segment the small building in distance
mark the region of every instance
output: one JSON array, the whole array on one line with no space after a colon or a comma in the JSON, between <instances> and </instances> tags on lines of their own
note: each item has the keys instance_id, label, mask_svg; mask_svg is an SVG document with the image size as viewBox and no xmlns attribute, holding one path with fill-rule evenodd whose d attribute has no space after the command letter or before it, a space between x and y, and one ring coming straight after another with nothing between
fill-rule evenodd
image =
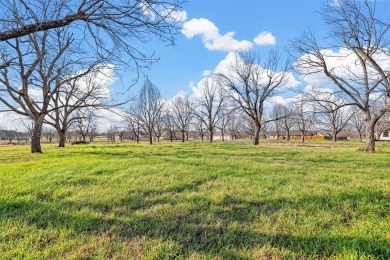
<instances>
[{"instance_id":1,"label":"small building in distance","mask_svg":"<svg viewBox=\"0 0 390 260\"><path fill-rule=\"evenodd\" d=\"M381 141L390 141L390 128L387 128L389 129L384 130L380 135L378 139Z\"/></svg>"}]
</instances>

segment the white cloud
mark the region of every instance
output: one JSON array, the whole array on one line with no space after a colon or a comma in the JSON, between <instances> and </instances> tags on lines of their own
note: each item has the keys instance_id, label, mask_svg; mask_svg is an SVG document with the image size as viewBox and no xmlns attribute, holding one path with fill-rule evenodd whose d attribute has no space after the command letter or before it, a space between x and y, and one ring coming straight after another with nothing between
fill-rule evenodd
<instances>
[{"instance_id":1,"label":"white cloud","mask_svg":"<svg viewBox=\"0 0 390 260\"><path fill-rule=\"evenodd\" d=\"M278 104L285 105L289 104L291 100L279 95L277 96L270 97L269 102L268 100L269 106L270 106L274 104Z\"/></svg>"},{"instance_id":2,"label":"white cloud","mask_svg":"<svg viewBox=\"0 0 390 260\"><path fill-rule=\"evenodd\" d=\"M337 75L346 75L344 78L351 84L358 88L362 85L361 82L363 78L363 71L356 56L352 51L344 47L337 50L323 49L321 52L327 64L328 70L333 72ZM301 67L298 70L304 74L309 74L303 78L309 84L316 88L334 86L334 84L322 71L312 67ZM389 50L384 48L380 51L378 50L373 56L379 65L387 71L390 71ZM299 64L304 65L305 59L310 59L315 61L317 58L306 53L295 62L295 67ZM368 72L371 83L377 81L379 77L378 73L370 66L368 68ZM352 75L353 72L353 79L349 79L348 75Z\"/></svg>"},{"instance_id":3,"label":"white cloud","mask_svg":"<svg viewBox=\"0 0 390 260\"><path fill-rule=\"evenodd\" d=\"M206 77L211 75L212 73L212 71L210 70L205 70L202 72L202 76Z\"/></svg>"},{"instance_id":4,"label":"white cloud","mask_svg":"<svg viewBox=\"0 0 390 260\"><path fill-rule=\"evenodd\" d=\"M234 39L235 32L229 32L223 35L221 35L217 26L209 20L204 18L197 19L195 18L183 24L182 32L186 37L190 39L198 35L202 37L202 40L206 48L210 50L227 51L241 51L248 50L254 45L250 41L244 40L239 41L239 40Z\"/></svg>"},{"instance_id":5,"label":"white cloud","mask_svg":"<svg viewBox=\"0 0 390 260\"><path fill-rule=\"evenodd\" d=\"M0 115L0 131L1 129L10 130L15 130L21 132L25 132L26 130L21 120L25 120L27 123L28 119L27 118L23 116L13 112L1 112Z\"/></svg>"},{"instance_id":6,"label":"white cloud","mask_svg":"<svg viewBox=\"0 0 390 260\"><path fill-rule=\"evenodd\" d=\"M266 31L262 31L258 36L253 39L254 43L260 46L273 45L277 44L276 43L276 38L271 34L273 33Z\"/></svg>"}]
</instances>

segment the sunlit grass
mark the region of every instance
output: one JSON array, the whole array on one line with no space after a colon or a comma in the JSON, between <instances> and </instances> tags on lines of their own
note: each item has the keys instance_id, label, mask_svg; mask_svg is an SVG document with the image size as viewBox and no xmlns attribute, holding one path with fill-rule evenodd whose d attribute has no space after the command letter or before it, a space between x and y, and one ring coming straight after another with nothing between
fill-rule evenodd
<instances>
[{"instance_id":1,"label":"sunlit grass","mask_svg":"<svg viewBox=\"0 0 390 260\"><path fill-rule=\"evenodd\" d=\"M126 143L73 146L61 149L51 145L44 145L45 155L31 155L27 146L0 146L0 258L59 259L178 259L235 259L240 258L259 259L324 258L347 259L390 259L390 144L379 142L377 154L357 152L362 143L346 142L335 143L318 141L305 144L278 142L267 142L255 147L246 142L206 143L161 143L153 145Z\"/></svg>"}]
</instances>

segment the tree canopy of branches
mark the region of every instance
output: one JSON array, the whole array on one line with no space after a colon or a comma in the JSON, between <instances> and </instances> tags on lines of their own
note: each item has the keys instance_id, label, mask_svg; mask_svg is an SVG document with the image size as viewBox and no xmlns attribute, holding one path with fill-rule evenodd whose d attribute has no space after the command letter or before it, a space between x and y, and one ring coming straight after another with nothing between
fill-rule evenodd
<instances>
[{"instance_id":1,"label":"tree canopy of branches","mask_svg":"<svg viewBox=\"0 0 390 260\"><path fill-rule=\"evenodd\" d=\"M276 118L281 118L277 121L279 121L279 127L286 131L286 141L290 141L290 132L297 122L296 112L297 112L294 108L286 105L282 105L278 106Z\"/></svg>"},{"instance_id":2,"label":"tree canopy of branches","mask_svg":"<svg viewBox=\"0 0 390 260\"><path fill-rule=\"evenodd\" d=\"M185 135L188 130L189 127L192 119L194 115L195 103L190 97L186 96L183 96L179 95L181 96L176 96L172 101L171 107L170 108L174 115L176 120L174 122L176 123L177 129L181 132L182 136L182 142L185 142Z\"/></svg>"},{"instance_id":3,"label":"tree canopy of branches","mask_svg":"<svg viewBox=\"0 0 390 260\"><path fill-rule=\"evenodd\" d=\"M299 55L295 64L299 72L305 75L315 74L324 76L332 82L337 92L343 95L344 99L351 105L356 106L364 116L366 132L366 151L375 152L375 141L374 128L376 123L390 108L390 102L384 102L382 106L374 111L372 107L379 96L390 96L390 67L385 61L390 58L389 48L390 24L385 18L376 15L375 1L363 0L343 0L335 4L330 1L324 7L322 12L324 21L329 30L330 39L333 39L333 44L325 47L320 46L316 37L313 32L305 32L292 42L292 50ZM333 51L335 47L341 47L339 58ZM349 61L347 65L342 61Z\"/></svg>"},{"instance_id":4,"label":"tree canopy of branches","mask_svg":"<svg viewBox=\"0 0 390 260\"><path fill-rule=\"evenodd\" d=\"M203 81L200 95L197 100L198 102L198 107L194 111L197 118L201 121L199 126L201 129L204 124L208 131L209 137L209 142L211 143L213 142L213 138L217 125L223 116L223 112L226 107L226 96L221 86L211 79L207 79Z\"/></svg>"},{"instance_id":5,"label":"tree canopy of branches","mask_svg":"<svg viewBox=\"0 0 390 260\"><path fill-rule=\"evenodd\" d=\"M303 144L305 140L305 136L312 126L314 125L315 121L315 116L314 105L313 107L309 107L305 104L305 100L301 98L300 99L296 101L294 105L295 107L296 124L301 134L301 141Z\"/></svg>"},{"instance_id":6,"label":"tree canopy of branches","mask_svg":"<svg viewBox=\"0 0 390 260\"><path fill-rule=\"evenodd\" d=\"M0 70L0 101L7 107L5 111L12 111L20 115L28 117L34 121L34 125L31 146L31 153L41 153L40 139L43 121L46 115L52 112L56 109L52 104L53 95L62 87L80 75L63 77L63 72L71 68L80 68L81 61L77 55L77 51L70 47L73 41L71 35L66 31L61 28L41 33L30 34L24 38L15 38L14 40L6 42L6 48L16 54L15 60L7 67Z\"/></svg>"},{"instance_id":7,"label":"tree canopy of branches","mask_svg":"<svg viewBox=\"0 0 390 260\"><path fill-rule=\"evenodd\" d=\"M341 98L337 97L333 91L325 89L312 89L304 94L308 102L312 102L314 106L317 114L317 118L318 124L322 125L332 131L332 138L335 143L337 140L337 136L347 125L354 113L349 107L345 106L345 100Z\"/></svg>"},{"instance_id":8,"label":"tree canopy of branches","mask_svg":"<svg viewBox=\"0 0 390 260\"><path fill-rule=\"evenodd\" d=\"M153 142L153 137L154 131L157 125L162 119L162 115L163 109L165 104L161 98L161 95L159 90L147 77L139 93L136 107L138 116L137 116L141 126L148 135L149 137L149 143L152 144Z\"/></svg>"},{"instance_id":9,"label":"tree canopy of branches","mask_svg":"<svg viewBox=\"0 0 390 260\"><path fill-rule=\"evenodd\" d=\"M219 73L215 75L221 83L223 85L228 89L229 96L240 109L252 120L255 127L255 131L253 135L253 144L258 146L262 124L267 123L264 119L264 104L266 100L275 95L276 91L286 83L286 67L282 68L282 72L277 72L279 69L280 57L276 52L272 51L269 55L267 61L262 63L259 55L252 52L240 53L236 55L236 60L230 67L230 72L226 73Z\"/></svg>"},{"instance_id":10,"label":"tree canopy of branches","mask_svg":"<svg viewBox=\"0 0 390 260\"><path fill-rule=\"evenodd\" d=\"M103 108L107 107L108 97L107 81L99 78L99 73L105 74L105 70L110 69L108 65L97 65L93 65L89 68L81 72L74 76L65 75L64 77L71 77L71 81L66 81L64 85L60 85L57 90L51 96L51 103L54 109L45 119L45 123L49 124L55 128L59 137L59 147L65 147L66 133L67 131L73 124L82 120L85 113L78 113L82 110L89 110ZM59 76L55 84L61 84ZM104 76L109 77L109 74Z\"/></svg>"},{"instance_id":11,"label":"tree canopy of branches","mask_svg":"<svg viewBox=\"0 0 390 260\"><path fill-rule=\"evenodd\" d=\"M178 28L177 17L182 4L180 0L91 0L2 0L0 8L0 42L18 38L31 34L64 27L71 28L79 38L84 46L89 46L95 55L106 57L111 56L112 60L122 61L124 65L132 60L136 68L140 66L147 66L156 60L153 54L147 55L138 48L135 42L145 43L153 37L173 45ZM8 59L0 65L7 66Z\"/></svg>"}]
</instances>

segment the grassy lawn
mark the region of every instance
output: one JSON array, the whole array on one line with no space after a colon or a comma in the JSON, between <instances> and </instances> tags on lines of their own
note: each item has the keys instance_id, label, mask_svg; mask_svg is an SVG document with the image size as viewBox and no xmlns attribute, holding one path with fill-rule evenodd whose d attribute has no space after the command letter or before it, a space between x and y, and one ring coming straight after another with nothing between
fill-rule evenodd
<instances>
[{"instance_id":1,"label":"grassy lawn","mask_svg":"<svg viewBox=\"0 0 390 260\"><path fill-rule=\"evenodd\" d=\"M30 155L28 146L0 146L0 259L180 259L314 259L323 258L346 259L390 259L390 143L379 143L376 155L356 151L363 144L343 142L337 143L314 141L302 146L297 143L268 142L256 147L244 142L208 143L161 143L153 145L124 143L75 146L60 149L52 145L44 145L44 155Z\"/></svg>"}]
</instances>

